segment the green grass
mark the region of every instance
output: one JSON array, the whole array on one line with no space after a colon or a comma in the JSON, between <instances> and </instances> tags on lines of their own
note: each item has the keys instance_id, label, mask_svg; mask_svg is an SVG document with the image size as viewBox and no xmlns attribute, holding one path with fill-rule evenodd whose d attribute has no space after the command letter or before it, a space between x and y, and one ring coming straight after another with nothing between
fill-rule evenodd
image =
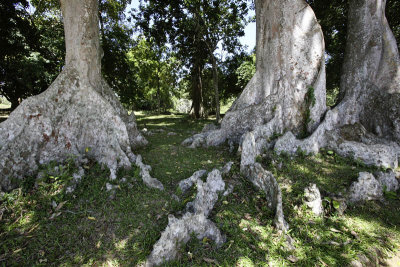
<instances>
[{"instance_id":1,"label":"green grass","mask_svg":"<svg viewBox=\"0 0 400 267\"><path fill-rule=\"evenodd\" d=\"M6 109L11 107L11 103L8 101L7 100L5 97L0 96L0 109Z\"/></svg>"},{"instance_id":2,"label":"green grass","mask_svg":"<svg viewBox=\"0 0 400 267\"><path fill-rule=\"evenodd\" d=\"M119 171L118 180L125 176L128 182L113 182L119 185L113 198L104 185L109 182L109 171L94 162L90 163L83 179L73 194L66 194L65 189L69 184L75 167L72 162L66 164L60 174L54 177L50 171L39 181L27 177L21 188L0 196L0 209L3 214L0 223L0 266L135 266L143 263L166 226L168 213L178 215L186 202L193 198L194 189L186 195L181 195L181 204L171 198L172 193L178 194L177 185L179 181L191 176L193 172L202 168L209 170L222 166L229 160L235 161L234 170L224 180L235 185L234 193L219 199L210 217L226 236L226 242L218 249L212 241L192 239L182 250L179 258L165 266L207 266L212 265L231 266L286 266L291 264L289 256L296 257L296 266L313 266L317 265L342 266L348 265L359 254L369 255L371 248L376 247L388 254L400 245L400 210L399 191L396 199L388 199L385 203L371 202L355 207L349 207L342 217L333 212L321 218L314 217L302 203L304 187L313 181L323 192L338 192L349 186L357 177L358 172L376 170L348 159L343 159L327 151L313 157L300 154L296 157L278 156L271 153L259 159L265 167L275 174L282 188L285 217L290 225L290 235L294 240L295 251L288 250L285 237L272 227L273 215L267 208L265 196L240 175L238 169L239 158L234 154L230 154L226 147L191 149L179 145L186 138L199 131L208 120L194 121L183 115L169 115L149 116L141 113L137 115L139 128L146 127L155 134L147 137L151 144L137 152L142 154L145 163L153 167L152 175L160 180L166 188L164 192L146 187L138 176L138 172L135 168ZM51 169L58 164L53 163L43 167L44 171ZM59 208L51 205L54 200ZM332 240L340 245L331 245ZM177 135L167 136L174 131ZM155 132L161 128L165 132Z\"/></svg>"}]
</instances>

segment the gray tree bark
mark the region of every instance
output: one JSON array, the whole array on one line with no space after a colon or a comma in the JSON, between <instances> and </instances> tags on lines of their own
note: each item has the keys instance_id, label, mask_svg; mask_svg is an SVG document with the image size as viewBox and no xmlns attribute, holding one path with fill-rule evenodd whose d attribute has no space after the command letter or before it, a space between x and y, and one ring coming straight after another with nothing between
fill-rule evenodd
<instances>
[{"instance_id":1,"label":"gray tree bark","mask_svg":"<svg viewBox=\"0 0 400 267\"><path fill-rule=\"evenodd\" d=\"M342 100L335 108L327 113L324 121L310 137L304 140L298 140L289 132L278 141L275 147L276 150L294 153L298 148L308 152L315 153L322 147L327 147L332 149L343 156L351 156L362 161L367 164L394 168L398 167L398 158L400 154L400 63L399 54L395 39L386 19L385 14L386 0L351 0L349 8L349 20L346 53L341 80L341 92L340 96Z\"/></svg>"},{"instance_id":2,"label":"gray tree bark","mask_svg":"<svg viewBox=\"0 0 400 267\"><path fill-rule=\"evenodd\" d=\"M326 109L325 100L325 82L324 41L322 31L311 8L302 0L288 1L257 0L256 4L257 32L257 70L255 75L221 121L221 129L205 133L200 136L185 141L186 146L192 144L210 146L220 145L227 140L238 143L243 134L249 131L257 130L265 138L274 134L280 134L288 130L300 133L306 128L310 130L315 129ZM305 101L309 94L312 98L312 104Z\"/></svg>"},{"instance_id":3,"label":"gray tree bark","mask_svg":"<svg viewBox=\"0 0 400 267\"><path fill-rule=\"evenodd\" d=\"M256 0L257 36L257 52L256 73L239 97L234 103L222 120L220 129L204 132L186 140L182 143L191 147L220 145L226 141L242 144L241 171L254 185L265 192L269 206L275 213L275 226L279 229L285 231L289 228L284 218L282 207L282 195L279 185L273 175L256 162L256 158L267 145L267 139L276 134L281 134L288 130L300 134L314 130L318 125L326 110L324 46L324 40L321 28L317 21L313 11L304 0L284 0L280 1L268 0Z\"/></svg>"},{"instance_id":4,"label":"gray tree bark","mask_svg":"<svg viewBox=\"0 0 400 267\"><path fill-rule=\"evenodd\" d=\"M131 149L148 143L137 129L134 115L129 116L118 100L115 94L102 78L101 73L101 60L102 52L99 41L98 16L98 0L61 0L61 4L64 22L66 46L66 65L58 77L48 89L41 94L27 99L13 112L7 120L0 124L0 185L3 190L8 190L17 185L19 180L23 179L26 175L34 174L39 164L43 164L53 161L63 161L71 155L75 156L78 160L84 157L89 157L109 167L111 172L111 178L115 178L117 167L130 167L136 158Z\"/></svg>"}]
</instances>

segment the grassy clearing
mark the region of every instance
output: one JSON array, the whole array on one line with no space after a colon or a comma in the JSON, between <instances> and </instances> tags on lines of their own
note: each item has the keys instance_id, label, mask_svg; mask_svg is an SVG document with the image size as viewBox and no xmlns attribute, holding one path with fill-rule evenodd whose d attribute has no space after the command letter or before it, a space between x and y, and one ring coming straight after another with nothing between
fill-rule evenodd
<instances>
[{"instance_id":1,"label":"grassy clearing","mask_svg":"<svg viewBox=\"0 0 400 267\"><path fill-rule=\"evenodd\" d=\"M143 262L167 224L167 214L172 213L177 215L191 198L193 192L181 197L181 204L172 199L171 195L180 193L175 190L179 181L190 176L195 171L202 168L210 170L232 160L238 163L237 156L228 152L224 147L194 150L179 146L183 139L198 131L211 120L194 121L182 115L171 115L149 116L138 114L139 128L145 127L155 134L147 137L150 142L148 147L140 150L146 164L150 164L153 168L152 175L160 180L166 188L165 192L147 188L138 177L136 168L118 173L118 188L113 198L106 190L106 183L110 183L107 170L95 163L88 164L84 178L73 194L66 194L65 190L75 170L73 163L66 164L58 176L51 175L51 171L58 164L52 164L42 167L49 172L38 182L28 177L21 188L1 196L0 209L0 266L135 266ZM400 210L399 191L396 199L388 199L385 203L369 202L361 206L348 208L342 217L333 212L322 218L316 218L302 205L303 189L311 182L316 183L322 191L338 192L355 180L359 171L371 171L375 170L324 151L319 155L311 157L300 154L294 158L269 154L258 160L275 174L282 187L285 216L291 227L290 234L294 240L295 250L291 251L287 248L285 237L277 232L272 226L273 215L266 207L265 197L245 179L238 174L238 165L224 181L235 185L234 192L226 197L221 197L214 209L211 218L226 236L227 242L218 249L211 241L192 239L182 250L180 259L165 266L207 266L211 265L230 266L286 266L292 264L298 266L346 266L359 254L368 255L375 246L385 253L389 253L400 245ZM124 176L127 182L120 182ZM171 131L177 135L168 135Z\"/></svg>"}]
</instances>

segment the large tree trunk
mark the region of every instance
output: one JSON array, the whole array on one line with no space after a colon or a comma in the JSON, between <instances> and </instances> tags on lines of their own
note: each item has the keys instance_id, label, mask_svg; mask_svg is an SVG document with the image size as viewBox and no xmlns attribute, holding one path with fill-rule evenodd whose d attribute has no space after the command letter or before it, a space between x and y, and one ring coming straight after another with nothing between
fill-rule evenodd
<instances>
[{"instance_id":1,"label":"large tree trunk","mask_svg":"<svg viewBox=\"0 0 400 267\"><path fill-rule=\"evenodd\" d=\"M325 102L325 79L324 46L323 34L312 10L303 0L289 1L258 0L256 3L257 33L257 72L227 113L221 123L221 129L203 134L204 142L196 142L196 144L209 146L218 145L228 140L238 143L245 132L256 130L257 139L265 139L275 134L290 130L302 135L305 128L309 131L315 129L326 109ZM189 140L185 143L190 144Z\"/></svg>"},{"instance_id":2,"label":"large tree trunk","mask_svg":"<svg viewBox=\"0 0 400 267\"><path fill-rule=\"evenodd\" d=\"M39 164L44 164L51 161L62 161L71 155L75 155L79 159L85 157L89 157L109 167L111 172L111 178L115 178L117 167L130 167L135 157L130 149L147 143L137 129L134 115L129 116L101 75L101 61L102 51L99 43L98 14L98 0L61 0L61 4L64 21L66 48L66 64L62 72L48 89L40 95L28 98L10 115L9 119L0 124L0 183L3 190L8 190L17 184L12 182L11 178L21 179L27 175L32 174L37 170ZM90 148L89 152L85 151Z\"/></svg>"},{"instance_id":3,"label":"large tree trunk","mask_svg":"<svg viewBox=\"0 0 400 267\"><path fill-rule=\"evenodd\" d=\"M304 0L288 1L257 0L256 4L257 32L257 69L256 73L242 93L229 110L222 121L220 130L208 133L205 137L205 146L219 145L228 140L238 143L244 133L258 129L263 138L289 130L301 134L306 125L308 130L315 129L326 109L325 100L325 79L324 46L323 34L312 10ZM313 101L306 101L309 94ZM200 146L203 142L197 142Z\"/></svg>"},{"instance_id":4,"label":"large tree trunk","mask_svg":"<svg viewBox=\"0 0 400 267\"><path fill-rule=\"evenodd\" d=\"M348 32L345 59L341 81L341 103L326 114L325 120L310 137L304 140L298 140L289 132L277 142L275 148L279 151L293 152L299 148L309 152L318 152L320 147L328 147L335 150L341 155L354 157L368 164L394 168L398 167L398 159L400 153L400 60L396 42L385 17L385 0L351 0L349 8Z\"/></svg>"},{"instance_id":5,"label":"large tree trunk","mask_svg":"<svg viewBox=\"0 0 400 267\"><path fill-rule=\"evenodd\" d=\"M380 137L384 137L390 140L395 140L400 144L400 61L396 41L385 17L385 10L386 0L351 0L349 9L347 45L341 80L341 95L343 103L347 103L343 112L346 118L345 123L360 122L366 130Z\"/></svg>"},{"instance_id":6,"label":"large tree trunk","mask_svg":"<svg viewBox=\"0 0 400 267\"><path fill-rule=\"evenodd\" d=\"M281 192L278 184L272 174L264 169L256 160L256 156L263 150L269 137L290 130L298 134L305 134L303 130L310 131L317 127L326 109L325 101L325 77L324 40L321 28L317 21L311 8L302 0L256 0L257 36L257 72L222 120L220 129L204 132L184 141L184 144L193 147L204 145L209 146L219 145L226 141L238 143L242 140L242 149L241 172L256 186L265 191L270 206L275 212L275 226L285 231L288 227L283 217Z\"/></svg>"}]
</instances>

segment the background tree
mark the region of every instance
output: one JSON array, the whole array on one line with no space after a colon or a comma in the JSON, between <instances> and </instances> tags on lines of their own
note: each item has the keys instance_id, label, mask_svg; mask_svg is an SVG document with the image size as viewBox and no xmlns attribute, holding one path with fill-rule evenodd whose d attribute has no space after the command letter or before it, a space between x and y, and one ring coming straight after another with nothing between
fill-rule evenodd
<instances>
[{"instance_id":1,"label":"background tree","mask_svg":"<svg viewBox=\"0 0 400 267\"><path fill-rule=\"evenodd\" d=\"M130 68L134 73L135 86L133 98L121 95L121 101L123 102L132 100L137 108L145 110L156 110L159 112L172 108L172 96L176 94L179 75L179 70L180 62L172 55L171 55L166 47L159 47L151 41L148 41L142 37L137 38L137 44L129 51L128 56Z\"/></svg>"},{"instance_id":2,"label":"background tree","mask_svg":"<svg viewBox=\"0 0 400 267\"><path fill-rule=\"evenodd\" d=\"M254 75L256 71L256 57L255 53L250 54L252 55L246 55L242 56L243 61L241 63L239 67L238 66L235 72L237 76L237 86L239 86L239 88L244 88Z\"/></svg>"},{"instance_id":3,"label":"background tree","mask_svg":"<svg viewBox=\"0 0 400 267\"><path fill-rule=\"evenodd\" d=\"M1 1L0 7L0 94L5 96L11 103L11 110L15 109L18 105L20 100L39 93L45 90L54 79L64 63L63 59L64 55L64 43L62 25L54 13L46 16L36 14L32 15L28 13L29 2L22 0L13 0L11 1Z\"/></svg>"},{"instance_id":4,"label":"background tree","mask_svg":"<svg viewBox=\"0 0 400 267\"><path fill-rule=\"evenodd\" d=\"M193 12L198 12L201 19L201 25L200 29L205 43L208 50L212 68L213 85L215 98L215 105L216 121L220 122L220 111L219 88L218 58L215 54L219 44L221 44L223 50L229 53L235 53L237 48L241 47L238 37L244 36L244 27L246 24L245 17L248 12L248 6L245 1L225 0L221 0L217 1L201 1L201 7Z\"/></svg>"},{"instance_id":5,"label":"background tree","mask_svg":"<svg viewBox=\"0 0 400 267\"><path fill-rule=\"evenodd\" d=\"M190 71L192 79L192 88L191 97L193 101L193 114L197 119L203 115L203 85L202 74L206 63L210 60L213 66L214 88L218 91L218 77L217 62L214 53L218 45L221 44L223 49L230 51L234 51L238 44L236 36L243 35L244 17L248 9L246 3L240 3L234 0L226 1L208 1L204 0L176 1L165 1L167 0L155 1L149 0L140 6L141 13L138 19L138 24L146 36L152 36L157 43L170 43L179 58ZM214 94L218 98L219 94Z\"/></svg>"},{"instance_id":6,"label":"background tree","mask_svg":"<svg viewBox=\"0 0 400 267\"><path fill-rule=\"evenodd\" d=\"M134 44L132 37L133 29L125 15L125 10L132 0L98 0L99 4L100 39L103 51L102 64L102 72L104 77L108 83L119 96L124 99L123 103L129 103L128 98L134 98L133 93L136 86L135 74L135 70L130 67L128 53Z\"/></svg>"}]
</instances>

